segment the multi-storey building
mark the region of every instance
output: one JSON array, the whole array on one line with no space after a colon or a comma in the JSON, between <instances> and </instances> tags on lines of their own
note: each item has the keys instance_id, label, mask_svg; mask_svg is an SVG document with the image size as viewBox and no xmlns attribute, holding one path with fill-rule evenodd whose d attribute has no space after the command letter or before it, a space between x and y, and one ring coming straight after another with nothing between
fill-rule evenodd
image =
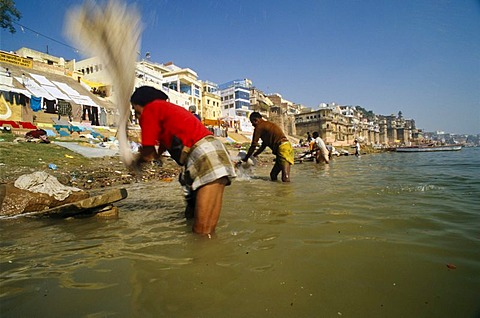
<instances>
[{"instance_id":1,"label":"multi-storey building","mask_svg":"<svg viewBox=\"0 0 480 318\"><path fill-rule=\"evenodd\" d=\"M286 115L293 115L300 114L302 109L304 108L304 106L284 99L281 94L275 93L266 96L271 100L274 105L282 107L282 108Z\"/></svg>"},{"instance_id":2,"label":"multi-storey building","mask_svg":"<svg viewBox=\"0 0 480 318\"><path fill-rule=\"evenodd\" d=\"M383 116L379 115L367 118L354 107L348 106L340 106L333 104L331 105L325 105L316 111L305 112L295 116L295 120L298 135L303 136L309 132L318 131L325 142L340 146L351 145L355 139L359 139L362 143L375 145L380 144L401 144L408 143L416 133L415 124L414 120L407 120L402 117L400 112L398 117L394 115L388 116Z\"/></svg>"},{"instance_id":3,"label":"multi-storey building","mask_svg":"<svg viewBox=\"0 0 480 318\"><path fill-rule=\"evenodd\" d=\"M349 140L351 138L354 119L353 114L343 114L341 108L334 104L332 105L325 105L317 110L308 112L305 112L295 115L295 122L298 135L305 136L308 132L312 133L317 131L321 137L326 143L338 145L348 144Z\"/></svg>"},{"instance_id":4,"label":"multi-storey building","mask_svg":"<svg viewBox=\"0 0 480 318\"><path fill-rule=\"evenodd\" d=\"M255 111L261 113L264 117L268 118L269 117L270 107L274 105L272 101L265 95L263 91L260 90L255 87L251 87L250 90L250 107L251 111Z\"/></svg>"},{"instance_id":5,"label":"multi-storey building","mask_svg":"<svg viewBox=\"0 0 480 318\"><path fill-rule=\"evenodd\" d=\"M23 47L15 51L14 55L30 60L36 63L34 68L48 73L60 75L69 75L68 72L71 62L67 62L64 58L60 57L53 56L47 53L45 53L34 50L27 48Z\"/></svg>"},{"instance_id":6,"label":"multi-storey building","mask_svg":"<svg viewBox=\"0 0 480 318\"><path fill-rule=\"evenodd\" d=\"M243 117L247 116L250 111L250 89L252 85L251 81L247 79L241 80L235 80L219 85L219 90L221 98L222 116L225 117L231 117L233 118L241 116Z\"/></svg>"},{"instance_id":7,"label":"multi-storey building","mask_svg":"<svg viewBox=\"0 0 480 318\"><path fill-rule=\"evenodd\" d=\"M200 109L201 102L200 81L197 80L197 74L190 69L184 69L177 66L170 62L165 64L161 64L150 61L150 59L143 59L137 62L135 72L135 87L144 86L151 86L163 91L168 95L171 102L188 109L192 105ZM82 76L81 80L91 88L93 92L108 97L114 95L115 89L112 85L106 66L101 64L100 60L96 57L86 59L76 62L75 66L78 73Z\"/></svg>"},{"instance_id":8,"label":"multi-storey building","mask_svg":"<svg viewBox=\"0 0 480 318\"><path fill-rule=\"evenodd\" d=\"M388 116L379 115L380 143L401 144L407 144L419 134L415 126L415 121L412 119L404 119L402 114L400 111L397 116L393 114Z\"/></svg>"},{"instance_id":9,"label":"multi-storey building","mask_svg":"<svg viewBox=\"0 0 480 318\"><path fill-rule=\"evenodd\" d=\"M92 88L96 88L104 93L106 97L111 95L111 86L109 78L107 77L108 73L106 72L105 65L102 64L99 59L95 57L88 58L75 62L75 71L81 74L81 80Z\"/></svg>"},{"instance_id":10,"label":"multi-storey building","mask_svg":"<svg viewBox=\"0 0 480 318\"><path fill-rule=\"evenodd\" d=\"M135 73L135 87L146 85L152 86L165 92L169 97L170 102L185 108L189 109L193 106L202 119L206 120L213 125L209 120L216 121L222 117L221 102L220 94L217 85L208 81L204 82L198 79L197 73L189 68L182 68L171 62L163 64L156 63L151 61L149 57L137 62ZM106 71L105 66L102 66L97 58L91 58L77 62L77 69L83 76L82 80L91 86L100 83L104 83L108 95L114 94L114 88L111 88L111 82Z\"/></svg>"},{"instance_id":11,"label":"multi-storey building","mask_svg":"<svg viewBox=\"0 0 480 318\"><path fill-rule=\"evenodd\" d=\"M163 74L163 87L168 88L166 92L170 96L170 101L187 109L191 106L195 106L198 114L203 118L202 109L202 84L196 72L189 68L181 68L170 62L169 62L161 65L168 71ZM179 96L175 94L175 96L170 93L175 92L183 94L184 98L178 99L173 98Z\"/></svg>"},{"instance_id":12,"label":"multi-storey building","mask_svg":"<svg viewBox=\"0 0 480 318\"><path fill-rule=\"evenodd\" d=\"M269 115L269 119L274 122L281 127L284 132L288 135L296 135L297 133L295 122L295 114L299 114L302 107L301 105L293 103L293 102L283 99L281 95L277 93L266 96L270 99L274 105L270 107Z\"/></svg>"},{"instance_id":13,"label":"multi-storey building","mask_svg":"<svg viewBox=\"0 0 480 318\"><path fill-rule=\"evenodd\" d=\"M241 80L235 80L219 85L219 88L221 99L222 117L224 122L230 127L232 127L242 131L251 131L252 127L248 119L248 117L251 111L250 106L250 89L252 86L252 81L248 79Z\"/></svg>"},{"instance_id":14,"label":"multi-storey building","mask_svg":"<svg viewBox=\"0 0 480 318\"><path fill-rule=\"evenodd\" d=\"M221 103L221 99L217 84L207 81L202 81L202 108L200 111L203 115L202 119L204 124L213 126L218 125L218 120L222 117Z\"/></svg>"}]
</instances>

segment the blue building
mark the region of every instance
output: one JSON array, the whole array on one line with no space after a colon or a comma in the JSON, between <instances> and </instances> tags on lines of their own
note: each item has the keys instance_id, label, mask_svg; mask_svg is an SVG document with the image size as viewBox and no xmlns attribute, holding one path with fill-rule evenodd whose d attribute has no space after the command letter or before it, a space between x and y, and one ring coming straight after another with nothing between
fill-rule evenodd
<instances>
[{"instance_id":1,"label":"blue building","mask_svg":"<svg viewBox=\"0 0 480 318\"><path fill-rule=\"evenodd\" d=\"M222 84L218 86L221 98L222 117L227 118L227 117L233 120L237 120L239 116L240 117L247 118L251 110L250 105L250 89L252 86L252 81L247 79L241 80L235 80Z\"/></svg>"}]
</instances>

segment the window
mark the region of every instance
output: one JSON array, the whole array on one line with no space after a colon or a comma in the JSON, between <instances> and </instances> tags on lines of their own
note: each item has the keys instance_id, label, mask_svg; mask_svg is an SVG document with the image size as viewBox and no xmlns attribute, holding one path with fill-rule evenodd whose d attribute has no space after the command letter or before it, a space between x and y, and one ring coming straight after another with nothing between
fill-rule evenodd
<instances>
[{"instance_id":1,"label":"window","mask_svg":"<svg viewBox=\"0 0 480 318\"><path fill-rule=\"evenodd\" d=\"M248 100L250 99L250 95L249 92L246 92L244 91L239 90L235 92L235 98L238 99L243 99Z\"/></svg>"},{"instance_id":2,"label":"window","mask_svg":"<svg viewBox=\"0 0 480 318\"><path fill-rule=\"evenodd\" d=\"M237 109L240 108L245 108L243 107L249 108L250 104L247 102L241 101L237 101L236 100L235 105Z\"/></svg>"},{"instance_id":3,"label":"window","mask_svg":"<svg viewBox=\"0 0 480 318\"><path fill-rule=\"evenodd\" d=\"M188 85L181 83L180 86L180 92L185 93L189 95L191 95L191 87L192 86Z\"/></svg>"},{"instance_id":4,"label":"window","mask_svg":"<svg viewBox=\"0 0 480 318\"><path fill-rule=\"evenodd\" d=\"M169 83L165 83L164 86L165 86L169 89L176 91L177 91L177 83L175 82L171 82Z\"/></svg>"}]
</instances>

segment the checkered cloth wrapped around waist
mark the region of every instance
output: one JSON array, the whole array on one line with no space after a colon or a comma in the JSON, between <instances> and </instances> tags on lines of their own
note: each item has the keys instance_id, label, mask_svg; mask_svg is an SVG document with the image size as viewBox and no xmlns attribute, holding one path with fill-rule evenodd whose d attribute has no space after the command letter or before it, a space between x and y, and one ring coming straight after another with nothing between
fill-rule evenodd
<instances>
[{"instance_id":1,"label":"checkered cloth wrapped around waist","mask_svg":"<svg viewBox=\"0 0 480 318\"><path fill-rule=\"evenodd\" d=\"M207 136L196 143L190 150L185 167L184 179L185 183L191 187L193 191L206 184L210 183L227 175L230 184L232 179L236 177L235 169L232 163L228 152L224 145L218 140L212 136Z\"/></svg>"}]
</instances>

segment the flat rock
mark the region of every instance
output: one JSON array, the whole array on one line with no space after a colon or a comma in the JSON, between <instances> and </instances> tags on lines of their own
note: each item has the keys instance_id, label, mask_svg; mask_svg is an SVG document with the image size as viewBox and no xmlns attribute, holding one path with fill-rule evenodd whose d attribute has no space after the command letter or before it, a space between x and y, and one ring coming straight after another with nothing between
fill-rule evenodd
<instances>
[{"instance_id":1,"label":"flat rock","mask_svg":"<svg viewBox=\"0 0 480 318\"><path fill-rule=\"evenodd\" d=\"M125 199L128 195L127 190L123 188L119 189L110 190L102 194L94 196L81 200L59 206L46 210L29 213L28 216L38 216L61 217L68 217L85 214L95 214L102 211L105 207L111 206L112 203ZM116 214L118 214L118 210L114 209Z\"/></svg>"},{"instance_id":2,"label":"flat rock","mask_svg":"<svg viewBox=\"0 0 480 318\"><path fill-rule=\"evenodd\" d=\"M128 196L126 188L116 189L107 191L98 195L92 196L86 191L77 191L73 192L65 199L61 201L56 199L52 196L42 193L37 193L17 188L12 184L0 184L0 217L11 217L21 215L27 216L66 217L81 215L90 215L99 214L104 217L118 215L118 209L111 204L124 199Z\"/></svg>"},{"instance_id":3,"label":"flat rock","mask_svg":"<svg viewBox=\"0 0 480 318\"><path fill-rule=\"evenodd\" d=\"M56 199L52 196L42 193L37 193L17 188L12 184L9 183L5 184L0 184L0 216L10 216L37 211L47 210L54 207L67 204L88 198L90 196L88 192L82 191L77 191L73 192L65 199L61 201Z\"/></svg>"}]
</instances>

